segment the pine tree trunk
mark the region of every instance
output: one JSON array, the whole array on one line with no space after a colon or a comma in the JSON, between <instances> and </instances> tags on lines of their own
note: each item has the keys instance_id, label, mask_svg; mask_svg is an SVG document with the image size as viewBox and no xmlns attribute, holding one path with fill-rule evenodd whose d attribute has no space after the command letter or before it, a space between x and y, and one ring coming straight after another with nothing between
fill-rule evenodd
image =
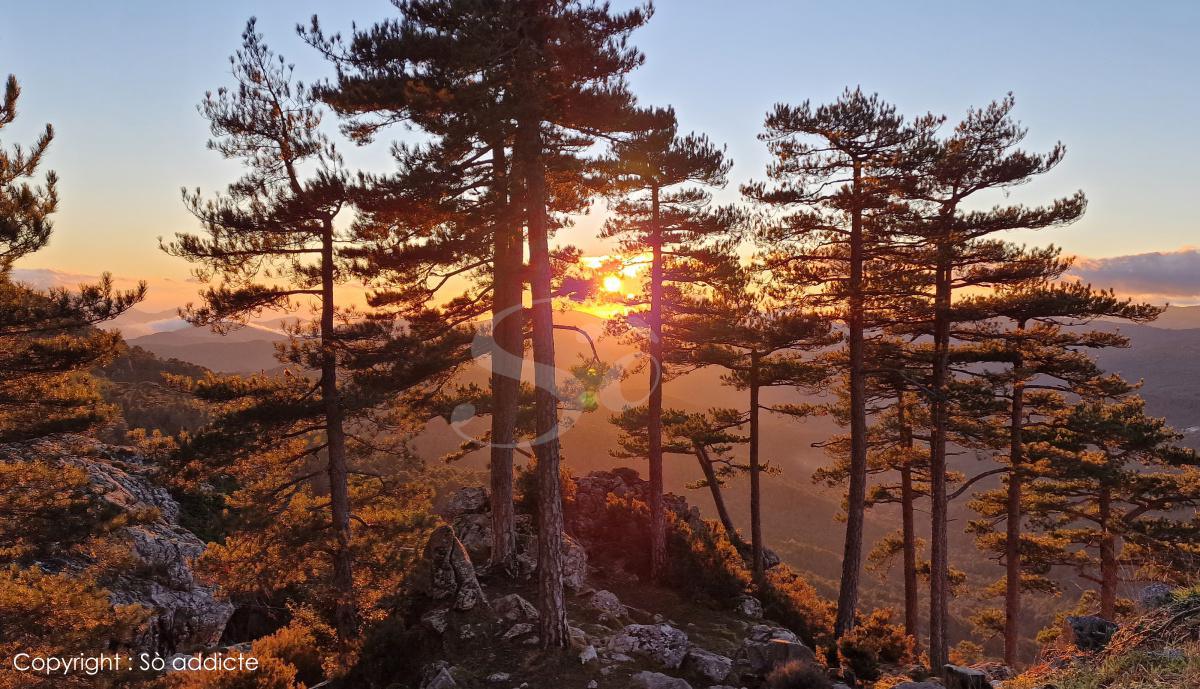
<instances>
[{"instance_id":1,"label":"pine tree trunk","mask_svg":"<svg viewBox=\"0 0 1200 689\"><path fill-rule=\"evenodd\" d=\"M1104 487L1100 490L1098 507L1101 533L1100 548L1101 596L1100 616L1108 620L1114 620L1116 615L1117 590L1119 582L1119 576L1116 539L1112 531L1112 505L1111 488Z\"/></svg>"},{"instance_id":2,"label":"pine tree trunk","mask_svg":"<svg viewBox=\"0 0 1200 689\"><path fill-rule=\"evenodd\" d=\"M931 503L931 543L930 604L930 666L938 675L948 660L949 642L947 638L949 581L947 463L947 440L949 424L949 366L951 283L952 274L949 241L939 243L935 282L934 352L932 376L930 475Z\"/></svg>"},{"instance_id":3,"label":"pine tree trunk","mask_svg":"<svg viewBox=\"0 0 1200 689\"><path fill-rule=\"evenodd\" d=\"M1013 384L1010 426L1010 470L1008 481L1005 560L1006 568L1004 645L1004 663L1010 667L1016 667L1018 654L1021 592L1021 521L1022 483L1024 403L1025 375L1020 353L1013 365L1014 380ZM1018 331L1024 330L1024 323L1018 323Z\"/></svg>"},{"instance_id":4,"label":"pine tree trunk","mask_svg":"<svg viewBox=\"0 0 1200 689\"><path fill-rule=\"evenodd\" d=\"M751 568L755 583L761 588L765 582L765 573L761 519L761 489L760 485L761 471L759 453L760 443L759 409L758 356L755 352L751 357L749 378L750 406L749 410L750 416L749 464L751 493L750 499L751 521Z\"/></svg>"},{"instance_id":5,"label":"pine tree trunk","mask_svg":"<svg viewBox=\"0 0 1200 689\"><path fill-rule=\"evenodd\" d=\"M493 157L493 180L496 202L502 206L494 231L493 252L493 337L496 349L492 357L491 381L493 400L493 411L491 420L490 475L492 527L492 547L491 562L494 569L515 577L517 569L516 554L515 514L513 504L513 460L523 346L522 278L521 273L523 256L520 231L508 206L510 200L504 144L502 139L492 145Z\"/></svg>"},{"instance_id":6,"label":"pine tree trunk","mask_svg":"<svg viewBox=\"0 0 1200 689\"><path fill-rule=\"evenodd\" d=\"M665 574L667 554L666 549L666 524L663 493L662 412L663 349L662 332L663 262L659 202L659 190L656 186L651 189L651 215L649 236L652 252L649 323L650 329L648 348L651 361L650 370L647 429L648 435L650 534L651 538L650 575L652 580L660 581Z\"/></svg>"},{"instance_id":7,"label":"pine tree trunk","mask_svg":"<svg viewBox=\"0 0 1200 689\"><path fill-rule=\"evenodd\" d=\"M917 565L916 549L915 504L916 495L914 486L912 469L907 456L900 470L902 523L905 611L905 633L917 639L919 624ZM911 452L913 445L912 427L907 414L907 401L905 393L901 392L898 409L898 419L902 448Z\"/></svg>"},{"instance_id":8,"label":"pine tree trunk","mask_svg":"<svg viewBox=\"0 0 1200 689\"><path fill-rule=\"evenodd\" d=\"M553 321L552 293L545 181L539 120L527 118L520 123L518 132L525 185L527 221L531 274L533 355L535 366L535 439L533 445L537 461L539 499L538 540L538 607L540 615L540 638L544 648L565 648L568 641L568 635L562 575L563 512L560 479L560 456Z\"/></svg>"},{"instance_id":9,"label":"pine tree trunk","mask_svg":"<svg viewBox=\"0 0 1200 689\"><path fill-rule=\"evenodd\" d=\"M321 274L322 279L321 328L322 361L320 385L325 416L332 534L334 535L333 554L333 586L335 594L335 623L339 644L344 646L357 635L357 616L354 597L350 519L351 514L348 490L348 469L343 421L344 414L339 396L337 380L337 364L335 347L334 256L332 220L327 220L323 229Z\"/></svg>"},{"instance_id":10,"label":"pine tree trunk","mask_svg":"<svg viewBox=\"0 0 1200 689\"><path fill-rule=\"evenodd\" d=\"M737 544L740 540L729 512L723 498L722 490L706 448L698 443L694 443L695 454L710 490L719 519L731 542Z\"/></svg>"},{"instance_id":11,"label":"pine tree trunk","mask_svg":"<svg viewBox=\"0 0 1200 689\"><path fill-rule=\"evenodd\" d=\"M848 330L850 433L850 457L846 531L835 631L835 637L839 638L854 626L859 594L862 558L867 476L867 436L864 349L864 245L861 208L855 208L852 217L850 243ZM852 193L857 196L860 191L861 163L854 164Z\"/></svg>"}]
</instances>

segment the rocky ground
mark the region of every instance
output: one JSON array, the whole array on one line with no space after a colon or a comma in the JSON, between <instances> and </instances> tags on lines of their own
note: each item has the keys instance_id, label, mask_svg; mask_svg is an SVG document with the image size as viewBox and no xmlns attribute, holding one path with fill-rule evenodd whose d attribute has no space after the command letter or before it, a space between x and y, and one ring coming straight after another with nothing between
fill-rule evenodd
<instances>
[{"instance_id":1,"label":"rocky ground","mask_svg":"<svg viewBox=\"0 0 1200 689\"><path fill-rule=\"evenodd\" d=\"M214 588L197 582L190 563L206 548L200 539L179 525L180 508L175 499L150 479L155 468L129 447L111 446L80 435L62 435L26 442L0 445L0 462L46 461L52 465L80 467L86 471L94 494L110 506L133 518L112 537L129 545L133 563L118 573L113 580L104 582L114 605L140 604L152 614L149 622L133 642L134 649L168 654L205 648L217 643L234 607L216 594ZM80 558L63 558L38 564L52 572L83 569L88 563Z\"/></svg>"}]
</instances>

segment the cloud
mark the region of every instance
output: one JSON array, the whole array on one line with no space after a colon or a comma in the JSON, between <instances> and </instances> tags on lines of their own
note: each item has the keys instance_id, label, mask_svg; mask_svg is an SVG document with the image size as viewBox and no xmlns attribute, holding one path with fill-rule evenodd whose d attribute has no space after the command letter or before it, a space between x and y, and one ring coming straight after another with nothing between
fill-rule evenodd
<instances>
[{"instance_id":1,"label":"cloud","mask_svg":"<svg viewBox=\"0 0 1200 689\"><path fill-rule=\"evenodd\" d=\"M1200 251L1193 247L1185 247L1175 251L1146 253L1100 258L1078 257L1072 269L1071 274L1099 288L1113 288L1119 293L1135 295L1155 295L1172 298L1200 298Z\"/></svg>"}]
</instances>

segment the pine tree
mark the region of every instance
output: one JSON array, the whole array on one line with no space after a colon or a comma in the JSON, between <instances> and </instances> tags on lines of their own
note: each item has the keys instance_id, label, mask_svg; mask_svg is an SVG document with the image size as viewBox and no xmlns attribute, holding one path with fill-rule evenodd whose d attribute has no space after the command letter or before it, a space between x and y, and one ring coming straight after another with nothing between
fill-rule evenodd
<instances>
[{"instance_id":1,"label":"pine tree","mask_svg":"<svg viewBox=\"0 0 1200 689\"><path fill-rule=\"evenodd\" d=\"M1028 251L994 238L997 233L1020 229L1040 229L1065 225L1081 216L1085 203L1082 192L1044 207L1000 206L981 211L971 205L977 194L991 190L1006 190L1052 170L1064 156L1061 144L1042 156L1019 149L1026 131L1010 116L1014 103L1011 97L970 112L948 137L913 147L908 157L917 159L920 174L911 178L916 184L906 194L913 218L902 227L914 248L909 261L928 278L927 308L912 315L912 329L932 335L932 368L928 392L931 415L930 469L931 491L930 664L938 669L947 663L949 643L947 636L949 584L947 449L950 428L952 375L950 369L953 324L957 321L953 298L959 290L1017 283L1035 278L1046 270L1045 251Z\"/></svg>"},{"instance_id":2,"label":"pine tree","mask_svg":"<svg viewBox=\"0 0 1200 689\"><path fill-rule=\"evenodd\" d=\"M202 293L204 304L181 309L181 315L193 324L221 329L237 327L266 310L288 310L309 302L317 304L320 316L306 328L298 328L295 335L316 339L315 366L320 372L320 419L304 430L322 433L328 483L337 633L343 645L358 635L353 574L345 408L338 382L340 340L335 286L346 278L343 238L333 220L348 203L350 192L335 145L320 131L321 110L310 89L292 78L292 68L264 44L252 18L243 34L242 48L230 59L237 87L207 94L199 108L215 136L209 146L228 158L241 159L250 171L214 200L204 201L198 192L184 192L185 203L206 229L207 236L181 234L163 250L197 264L196 278L211 285ZM310 177L304 177L307 167L315 168Z\"/></svg>"},{"instance_id":3,"label":"pine tree","mask_svg":"<svg viewBox=\"0 0 1200 689\"><path fill-rule=\"evenodd\" d=\"M810 415L815 411L808 405L770 405L762 402L761 393L764 388L783 386L814 390L826 379L825 365L805 358L803 352L829 346L840 338L831 331L831 324L819 315L775 306L747 281L738 287L731 286L712 297L695 299L689 304L680 306L665 335L672 349L667 355L670 360L691 362L695 366L717 366L726 370L723 381L748 393L746 421L748 428L748 468L751 496L751 570L757 585L764 586L766 572L761 521L761 475L772 467L760 457L761 432L760 421L763 410L799 417Z\"/></svg>"},{"instance_id":4,"label":"pine tree","mask_svg":"<svg viewBox=\"0 0 1200 689\"><path fill-rule=\"evenodd\" d=\"M662 388L664 380L663 323L671 317L671 294L678 285L706 281L729 264L727 246L737 216L727 209L709 209L711 197L704 187L724 187L731 162L703 135L678 136L674 112L668 110L660 116L670 124L615 142L612 157L602 168L616 198L604 231L605 237L620 237L626 265L648 265L645 293L640 305L646 306L625 317L646 323L645 348L649 356L649 391L646 413L650 491L651 579L658 580L666 569L666 523L663 499L663 429Z\"/></svg>"},{"instance_id":5,"label":"pine tree","mask_svg":"<svg viewBox=\"0 0 1200 689\"><path fill-rule=\"evenodd\" d=\"M916 519L917 501L928 496L928 450L917 443L923 442L927 426L926 409L919 402L920 382L926 375L916 349L905 341L893 338L876 338L869 343L868 356L875 370L867 388L868 410L874 420L869 436L868 473L879 477L868 491L865 504L868 508L878 504L896 504L900 506L901 524L898 540L893 534L878 542L868 557L868 569L886 567L899 553L904 581L904 610L905 632L916 639L919 627L918 576L923 564L918 562L922 541L917 535ZM813 481L832 485L845 485L850 472L849 437L841 436L831 440L825 447L834 457L834 462L813 472ZM835 415L844 423L848 412L844 393L834 409ZM888 482L882 478L895 474L894 482Z\"/></svg>"},{"instance_id":6,"label":"pine tree","mask_svg":"<svg viewBox=\"0 0 1200 689\"><path fill-rule=\"evenodd\" d=\"M1174 444L1182 437L1161 419L1147 416L1144 402L1129 386L1114 382L1105 389L1092 390L1080 401L1067 407L1056 421L1054 437L1046 443L1046 452L1057 455L1046 480L1032 486L1029 514L1034 525L1066 543L1074 552L1080 576L1100 588L1100 615L1109 619L1115 618L1122 568L1154 564L1160 552L1171 552L1195 538L1200 524L1182 515L1200 505L1200 461L1194 451Z\"/></svg>"},{"instance_id":7,"label":"pine tree","mask_svg":"<svg viewBox=\"0 0 1200 689\"><path fill-rule=\"evenodd\" d=\"M53 139L53 128L49 125L28 150L16 145L10 150L0 147L0 442L42 436L52 433L83 430L107 419L111 409L103 403L95 384L86 371L111 359L123 345L119 333L96 330L93 325L116 317L145 297L145 283L129 291L116 290L108 273L96 284L82 286L76 291L58 288L42 292L11 281L11 269L16 261L45 247L54 226L50 218L57 207L57 175L48 171L41 186L36 183L39 167ZM15 120L20 90L15 76L8 76L0 108L0 131Z\"/></svg>"},{"instance_id":8,"label":"pine tree","mask_svg":"<svg viewBox=\"0 0 1200 689\"><path fill-rule=\"evenodd\" d=\"M742 543L725 502L722 488L730 477L749 472L749 466L736 460L731 453L733 446L747 443L749 439L739 430L748 424L748 415L744 412L729 408L712 409L704 413L696 413L667 408L662 412L663 454L678 454L695 456L704 479L687 486L695 489L708 488L721 524L731 542L741 550ZM648 439L647 406L642 405L626 409L609 419L621 431L617 441L619 449L612 452L613 456L622 459L642 458L648 455Z\"/></svg>"},{"instance_id":9,"label":"pine tree","mask_svg":"<svg viewBox=\"0 0 1200 689\"><path fill-rule=\"evenodd\" d=\"M471 2L398 2L399 16L355 32L345 44L338 35L325 37L316 18L300 34L338 66L337 84L318 88L320 97L349 121L348 128L358 141L369 141L382 129L397 122L412 122L437 138L433 143L416 147L396 146L397 173L371 179L357 199L362 234L373 237L373 262L405 277L377 301L421 310L430 299L460 288L452 302L464 322L490 306L492 322L490 345L492 372L491 430L488 434L492 514L492 563L498 571L516 573L516 537L513 504L513 453L524 339L522 296L525 284L522 230L511 153L513 129L508 80L495 66L509 47L483 16L473 11Z\"/></svg>"},{"instance_id":10,"label":"pine tree","mask_svg":"<svg viewBox=\"0 0 1200 689\"><path fill-rule=\"evenodd\" d=\"M1005 372L990 370L982 374L1006 399L1007 447L1005 489L980 500L988 521L979 525L985 546L996 549L1006 565L1004 619L1005 663L1013 667L1017 664L1022 588L1037 588L1045 584L1037 574L1048 566L1034 558L1034 567L1026 567L1023 552L1039 553L1041 543L1022 534L1023 484L1037 479L1037 470L1025 466L1025 426L1044 422L1038 402L1058 407L1062 400L1055 392L1079 394L1095 383L1101 372L1083 350L1128 346L1128 340L1118 334L1082 329L1096 318L1123 319L1140 322L1155 319L1162 309L1117 298L1110 292L1098 291L1077 282L1058 283L1050 281L1069 268L1070 262L1047 256L1047 276L1031 283L1000 287L994 294L968 301L992 319L971 323L955 331L955 339L974 344L974 354L980 361L1005 363ZM1003 519L1007 528L1002 538L995 539L991 530L995 519ZM1004 512L996 510L1001 496Z\"/></svg>"},{"instance_id":11,"label":"pine tree","mask_svg":"<svg viewBox=\"0 0 1200 689\"><path fill-rule=\"evenodd\" d=\"M846 327L849 380L850 468L846 534L836 628L839 637L853 626L857 609L862 560L864 512L867 487L866 336L876 310L889 308L887 296L893 291L885 275L891 272L891 235L885 218L901 178L906 174L903 150L927 135L939 121L929 116L908 123L887 103L858 89L845 92L835 103L814 108L807 101L798 106L778 105L767 117L761 139L767 143L774 160L767 172L772 183L747 184L743 191L751 199L779 210L759 238L770 250L766 265L794 288L816 288L814 301L829 309Z\"/></svg>"}]
</instances>

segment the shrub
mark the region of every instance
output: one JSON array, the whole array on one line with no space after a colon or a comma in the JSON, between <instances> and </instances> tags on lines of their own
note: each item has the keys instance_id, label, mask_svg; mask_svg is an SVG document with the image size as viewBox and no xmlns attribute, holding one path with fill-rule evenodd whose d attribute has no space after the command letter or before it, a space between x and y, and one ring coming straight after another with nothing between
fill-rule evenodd
<instances>
[{"instance_id":1,"label":"shrub","mask_svg":"<svg viewBox=\"0 0 1200 689\"><path fill-rule=\"evenodd\" d=\"M879 678L881 665L895 665L913 661L915 654L915 640L906 634L902 626L892 623L892 609L876 609L839 640L838 649L842 661L860 678L873 681Z\"/></svg>"},{"instance_id":2,"label":"shrub","mask_svg":"<svg viewBox=\"0 0 1200 689\"><path fill-rule=\"evenodd\" d=\"M766 678L766 685L771 689L830 689L833 684L824 669L818 666L798 661L791 661L774 669Z\"/></svg>"},{"instance_id":3,"label":"shrub","mask_svg":"<svg viewBox=\"0 0 1200 689\"><path fill-rule=\"evenodd\" d=\"M800 636L803 641L813 647L833 645L834 605L818 595L815 588L802 576L785 563L768 570L766 586L758 592L766 616L781 623Z\"/></svg>"}]
</instances>

